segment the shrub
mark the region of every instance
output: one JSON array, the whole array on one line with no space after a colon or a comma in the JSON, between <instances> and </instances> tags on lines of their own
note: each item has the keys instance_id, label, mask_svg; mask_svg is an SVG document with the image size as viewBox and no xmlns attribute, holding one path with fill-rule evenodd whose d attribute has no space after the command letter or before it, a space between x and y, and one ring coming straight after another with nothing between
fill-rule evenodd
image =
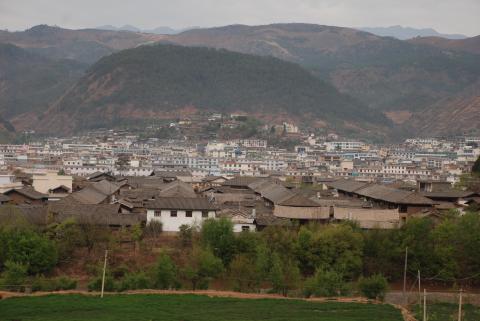
<instances>
[{"instance_id":1,"label":"shrub","mask_svg":"<svg viewBox=\"0 0 480 321\"><path fill-rule=\"evenodd\" d=\"M4 271L2 275L2 283L1 281L2 286L10 290L15 291L21 291L22 287L26 280L28 268L28 266L26 265L11 261L5 262L5 267Z\"/></svg>"},{"instance_id":2,"label":"shrub","mask_svg":"<svg viewBox=\"0 0 480 321\"><path fill-rule=\"evenodd\" d=\"M32 283L32 291L43 291L48 292L53 291L68 290L75 289L77 285L77 281L68 277L64 276L56 278L49 279L42 276L39 276L34 279Z\"/></svg>"},{"instance_id":3,"label":"shrub","mask_svg":"<svg viewBox=\"0 0 480 321\"><path fill-rule=\"evenodd\" d=\"M126 274L124 278L120 281L117 287L117 290L120 291L132 290L141 289L146 289L150 287L150 281L146 274L143 272L138 272L136 273L132 273Z\"/></svg>"},{"instance_id":4,"label":"shrub","mask_svg":"<svg viewBox=\"0 0 480 321\"><path fill-rule=\"evenodd\" d=\"M324 296L330 297L334 296L347 295L349 291L349 287L344 281L342 274L333 270L317 269L315 275L307 280L304 287L304 295L308 297L313 296L321 297Z\"/></svg>"},{"instance_id":5,"label":"shrub","mask_svg":"<svg viewBox=\"0 0 480 321\"><path fill-rule=\"evenodd\" d=\"M98 276L100 277L96 277L89 282L88 287L88 291L101 291L102 280L102 276ZM115 291L115 284L114 280L110 275L106 275L105 280L104 290L109 292L114 291Z\"/></svg>"},{"instance_id":6,"label":"shrub","mask_svg":"<svg viewBox=\"0 0 480 321\"><path fill-rule=\"evenodd\" d=\"M64 276L62 276L56 279L58 290L71 290L76 289L77 285L77 280Z\"/></svg>"},{"instance_id":7,"label":"shrub","mask_svg":"<svg viewBox=\"0 0 480 321\"><path fill-rule=\"evenodd\" d=\"M178 287L177 276L177 268L175 264L170 257L166 253L162 253L159 257L155 266L153 269L153 281L155 288L162 289L167 289L175 287Z\"/></svg>"},{"instance_id":8,"label":"shrub","mask_svg":"<svg viewBox=\"0 0 480 321\"><path fill-rule=\"evenodd\" d=\"M369 277L361 277L358 282L358 286L361 293L366 297L370 299L378 299L383 300L388 289L388 284L386 279L382 274L376 274Z\"/></svg>"}]
</instances>

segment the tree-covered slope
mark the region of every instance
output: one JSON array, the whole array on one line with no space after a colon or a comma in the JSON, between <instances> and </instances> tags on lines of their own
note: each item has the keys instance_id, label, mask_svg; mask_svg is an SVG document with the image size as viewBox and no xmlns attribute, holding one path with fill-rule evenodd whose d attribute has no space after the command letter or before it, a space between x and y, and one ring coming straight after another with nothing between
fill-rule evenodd
<instances>
[{"instance_id":1,"label":"tree-covered slope","mask_svg":"<svg viewBox=\"0 0 480 321\"><path fill-rule=\"evenodd\" d=\"M9 120L11 120L26 114L37 115L42 113L59 97L82 76L85 66L76 62L65 60L53 60L27 51L23 49L10 44L0 44L0 115Z\"/></svg>"},{"instance_id":2,"label":"tree-covered slope","mask_svg":"<svg viewBox=\"0 0 480 321\"><path fill-rule=\"evenodd\" d=\"M262 26L253 26L235 25L208 29L192 30L168 37L169 42L190 46L207 46L254 54L274 56L286 60L296 62L313 71L320 77L331 82L339 90L352 96L373 108L384 111L393 111L404 110L412 112L427 108L438 100L455 94L471 85L480 77L480 56L470 53L448 50L426 44L403 41L389 37L382 37L353 29L309 24L274 24ZM465 39L458 42L466 43L474 40Z\"/></svg>"},{"instance_id":3,"label":"tree-covered slope","mask_svg":"<svg viewBox=\"0 0 480 321\"><path fill-rule=\"evenodd\" d=\"M47 124L43 129L53 128L53 124L61 127L67 118L73 125L63 126L65 130L114 125L118 121L175 115L177 111L183 108L191 108L203 111L215 111L227 113L241 111L273 118L283 114L287 118L311 120L320 119L331 125L342 127L345 123L358 124L360 128L385 125L387 121L381 114L371 110L349 97L339 93L334 87L319 79L298 65L270 57L263 57L207 48L166 45L154 45L125 50L104 58L90 68L86 75L53 106L47 111Z\"/></svg>"}]
</instances>

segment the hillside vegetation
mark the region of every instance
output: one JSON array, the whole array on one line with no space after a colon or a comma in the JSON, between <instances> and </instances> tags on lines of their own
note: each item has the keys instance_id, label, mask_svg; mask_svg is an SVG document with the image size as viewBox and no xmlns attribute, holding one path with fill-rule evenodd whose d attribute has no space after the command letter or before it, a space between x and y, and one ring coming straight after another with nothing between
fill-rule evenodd
<instances>
[{"instance_id":1,"label":"hillside vegetation","mask_svg":"<svg viewBox=\"0 0 480 321\"><path fill-rule=\"evenodd\" d=\"M116 121L127 119L142 119L177 115L179 110L187 108L203 111L214 111L226 113L241 111L272 118L283 117L300 120L312 117L326 121L330 124L342 128L345 122L357 123L364 127L373 126L382 126L388 123L383 115L369 109L348 96L339 93L334 87L319 79L297 65L270 57L262 57L206 48L168 45L155 45L126 50L104 58L90 68L86 75L54 106L47 113L49 121L46 128L53 128L62 124L67 118L73 125L64 130L113 125Z\"/></svg>"},{"instance_id":2,"label":"hillside vegetation","mask_svg":"<svg viewBox=\"0 0 480 321\"><path fill-rule=\"evenodd\" d=\"M66 60L53 60L27 51L23 49L10 44L0 44L0 114L7 119L11 120L20 115L25 114L31 114L36 115L45 111L51 103L63 94L67 89L71 85L82 76L85 66L77 62Z\"/></svg>"}]
</instances>

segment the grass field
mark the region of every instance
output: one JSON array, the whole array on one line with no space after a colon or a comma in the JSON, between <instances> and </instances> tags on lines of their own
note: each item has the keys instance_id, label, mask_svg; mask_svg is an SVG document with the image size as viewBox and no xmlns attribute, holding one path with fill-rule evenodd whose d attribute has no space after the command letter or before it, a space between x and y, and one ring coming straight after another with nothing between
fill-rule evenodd
<instances>
[{"instance_id":1,"label":"grass field","mask_svg":"<svg viewBox=\"0 0 480 321\"><path fill-rule=\"evenodd\" d=\"M71 295L54 295L38 297L19 297L0 300L0 320L37 321L55 321L59 320L80 321L102 320L129 321L143 320L148 321L241 321L264 320L289 321L403 321L401 313L391 306L387 305L330 302L322 303L297 300L263 299L213 298L199 295L109 295L102 299L93 296Z\"/></svg>"},{"instance_id":2,"label":"grass field","mask_svg":"<svg viewBox=\"0 0 480 321\"><path fill-rule=\"evenodd\" d=\"M454 304L446 303L435 303L433 304L427 305L427 319L430 321L454 321L458 320L458 305ZM470 305L463 305L462 321L480 321L480 308ZM422 320L423 311L420 306L415 306L415 315L418 320Z\"/></svg>"}]
</instances>

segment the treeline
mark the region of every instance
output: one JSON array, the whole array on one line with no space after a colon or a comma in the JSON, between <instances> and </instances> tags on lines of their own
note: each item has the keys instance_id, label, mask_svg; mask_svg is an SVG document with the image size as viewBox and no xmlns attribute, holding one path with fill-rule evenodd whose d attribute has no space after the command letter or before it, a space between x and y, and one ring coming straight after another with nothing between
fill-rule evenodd
<instances>
[{"instance_id":1,"label":"treeline","mask_svg":"<svg viewBox=\"0 0 480 321\"><path fill-rule=\"evenodd\" d=\"M169 242L161 241L161 225L150 225L143 229L138 226L113 233L94 225L79 225L72 221L49 225L44 231L20 224L3 224L0 230L0 254L1 284L15 288L30 283L34 289L60 289L76 287L75 281L65 276L51 278L53 269L78 258L74 254L80 247L87 253L101 249L95 263L89 266L90 280L88 286L89 290L99 290L101 285L103 249L108 248L110 253L105 286L106 291L119 291L148 288L165 289L205 289L211 287L248 292L255 292L264 289L285 295L322 296L337 296L360 292L367 297L380 298L385 294L387 283L402 279L405 251L408 247L408 275L413 280L419 270L423 279L452 286L460 283L476 284L480 283L480 216L478 212L469 212L463 215L453 212L438 222L428 218L411 219L398 230L362 230L354 222L348 223L324 225L314 224L289 227L272 226L255 233L251 232L233 233L232 223L227 219L208 220L198 229L188 226L182 226L181 232ZM128 240L135 245L129 251L157 258L150 264L128 264L118 258L126 251L119 246L124 240Z\"/></svg>"}]
</instances>

